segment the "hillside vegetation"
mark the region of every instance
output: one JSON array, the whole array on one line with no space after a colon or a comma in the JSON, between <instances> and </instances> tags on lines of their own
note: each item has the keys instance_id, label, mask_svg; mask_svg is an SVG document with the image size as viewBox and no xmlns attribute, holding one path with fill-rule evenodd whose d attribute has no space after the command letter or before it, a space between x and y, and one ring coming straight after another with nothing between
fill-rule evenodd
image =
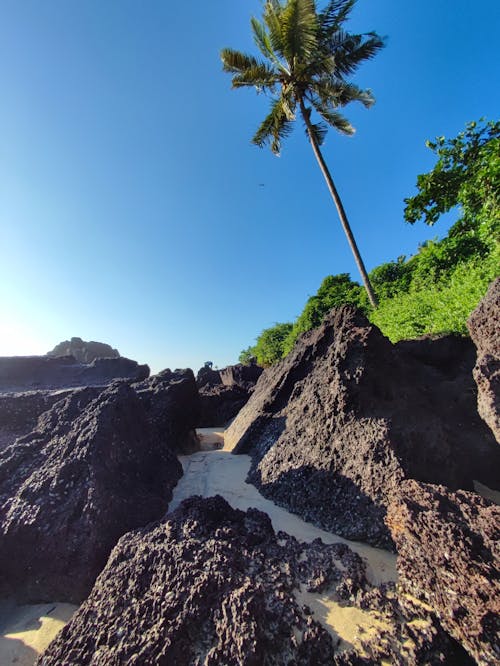
<instances>
[{"instance_id":1,"label":"hillside vegetation","mask_svg":"<svg viewBox=\"0 0 500 666\"><path fill-rule=\"evenodd\" d=\"M413 224L421 220L432 227L441 215L458 205L459 218L443 239L430 240L422 244L415 255L408 258L404 256L374 268L368 275L380 303L376 310L371 306L364 288L345 274L327 276L314 296L309 298L297 320L292 323L279 323L261 332L255 344L241 353L239 361L244 362L255 356L259 364L266 366L276 362L290 351L299 335L319 325L332 307L348 303L356 304L393 342L426 334L449 333L467 335L466 320L486 291L489 284L500 272L500 122L470 122L456 138L439 137L426 145L437 155L437 162L432 171L417 177L417 194L405 200L404 218L407 223Z\"/></svg>"}]
</instances>

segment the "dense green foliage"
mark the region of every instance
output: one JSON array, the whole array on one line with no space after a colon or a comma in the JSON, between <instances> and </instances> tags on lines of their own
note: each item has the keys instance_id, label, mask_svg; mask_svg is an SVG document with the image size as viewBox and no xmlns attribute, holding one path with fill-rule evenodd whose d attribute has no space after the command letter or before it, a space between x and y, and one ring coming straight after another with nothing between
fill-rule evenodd
<instances>
[{"instance_id":1,"label":"dense green foliage","mask_svg":"<svg viewBox=\"0 0 500 666\"><path fill-rule=\"evenodd\" d=\"M273 363L290 351L299 335L319 325L330 308L346 303L351 303L362 309L375 324L393 341L431 333L467 333L466 320L486 291L490 282L500 273L500 209L498 197L500 190L500 123L468 123L466 130L450 141L441 137L427 144L439 157L432 172L418 176L417 185L419 192L414 197L406 199L405 219L411 223L423 218L426 223L432 225L440 215L456 205L460 206L461 216L442 240L429 240L420 246L417 253L408 259L404 256L373 269L369 276L379 299L379 308L371 308L364 290L346 274L326 277L316 294L308 299L303 311L294 324L280 324L263 332L254 346L245 351L257 357L258 362Z\"/></svg>"},{"instance_id":2,"label":"dense green foliage","mask_svg":"<svg viewBox=\"0 0 500 666\"><path fill-rule=\"evenodd\" d=\"M274 154L279 155L283 140L291 134L297 117L301 117L318 164L328 187L372 305L376 307L377 301L341 200L320 148L330 127L350 136L355 131L348 120L340 111L350 103L357 102L368 108L375 102L371 90L364 90L349 80L363 62L372 59L383 47L383 40L374 32L359 34L348 33L344 26L357 0L328 0L321 10L316 0L264 0L263 5L262 21L252 17L251 24L254 41L259 52L258 57L228 48L221 50L223 69L232 75L232 88L251 87L270 98L271 103L269 112L258 128L252 140L259 147L269 146Z\"/></svg>"}]
</instances>

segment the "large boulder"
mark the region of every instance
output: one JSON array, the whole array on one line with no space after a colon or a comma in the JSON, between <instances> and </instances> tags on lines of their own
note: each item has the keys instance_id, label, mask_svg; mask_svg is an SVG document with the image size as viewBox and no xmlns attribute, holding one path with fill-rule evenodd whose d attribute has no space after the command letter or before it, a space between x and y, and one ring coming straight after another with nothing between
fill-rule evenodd
<instances>
[{"instance_id":1,"label":"large boulder","mask_svg":"<svg viewBox=\"0 0 500 666\"><path fill-rule=\"evenodd\" d=\"M47 352L47 356L55 357L60 356L73 356L79 363L88 364L98 358L116 358L120 356L118 350L113 348L109 344L93 341L84 341L78 337L73 337L69 340L63 341L55 346L53 350Z\"/></svg>"},{"instance_id":2,"label":"large boulder","mask_svg":"<svg viewBox=\"0 0 500 666\"><path fill-rule=\"evenodd\" d=\"M87 388L73 392L42 415L34 431L0 452L0 593L31 601L54 600L79 602L86 597L118 538L128 531L160 518L166 511L173 487L182 474L181 466L169 444L169 438L176 427L162 434L145 405L146 395L140 395L125 382L117 382L106 388ZM176 409L168 406L170 421L176 422ZM174 446L179 446L180 436L177 430Z\"/></svg>"},{"instance_id":3,"label":"large boulder","mask_svg":"<svg viewBox=\"0 0 500 666\"><path fill-rule=\"evenodd\" d=\"M99 358L94 360L89 364L83 364L76 361L72 356L60 357L38 356L0 357L0 392L21 392L35 389L40 390L89 386L103 386L116 379L128 379L132 381L140 381L149 377L150 371L148 365L140 365L135 361L123 357L115 358Z\"/></svg>"},{"instance_id":4,"label":"large boulder","mask_svg":"<svg viewBox=\"0 0 500 666\"><path fill-rule=\"evenodd\" d=\"M252 390L263 371L263 368L253 363L248 365L240 364L229 366L220 370L220 377L223 384L227 386L237 386L247 391Z\"/></svg>"},{"instance_id":5,"label":"large boulder","mask_svg":"<svg viewBox=\"0 0 500 666\"><path fill-rule=\"evenodd\" d=\"M141 382L132 384L145 410L148 422L153 431L176 453L183 454L191 452L199 447L199 441L196 435L195 428L200 419L201 404L193 373L190 369L173 371L167 369Z\"/></svg>"},{"instance_id":6,"label":"large boulder","mask_svg":"<svg viewBox=\"0 0 500 666\"><path fill-rule=\"evenodd\" d=\"M254 509L244 512L232 509L220 496L207 499L195 497L186 500L161 523L126 535L120 539L89 597L38 661L45 666L65 665L154 664L200 665L237 664L244 666L264 664L332 664L334 644L330 636L293 595L300 586L318 591L330 586L342 598L348 598L364 584L364 564L346 545L302 544L282 533L275 535L268 516Z\"/></svg>"},{"instance_id":7,"label":"large boulder","mask_svg":"<svg viewBox=\"0 0 500 666\"><path fill-rule=\"evenodd\" d=\"M199 369L196 378L196 383L198 388L207 387L211 387L219 385L222 383L220 373L219 371L213 369L209 365L205 365Z\"/></svg>"},{"instance_id":8,"label":"large boulder","mask_svg":"<svg viewBox=\"0 0 500 666\"><path fill-rule=\"evenodd\" d=\"M500 454L491 434L477 414L474 382L471 375L473 356L465 353L463 362L445 363L443 369L428 349L421 351L427 360L417 359L415 344L411 351L394 345L353 306L344 306L331 312L322 326L304 335L286 358L262 374L250 399L225 434L226 445L235 446L235 453L249 453L254 459L249 479L268 497L303 517L347 538L365 540L376 545L392 546L384 518L387 506L405 478L444 484L452 488L472 489L474 478L493 488L500 487ZM452 338L447 342L437 341L442 354L447 345L456 350L457 342ZM427 348L433 343L426 340L422 344ZM446 354L451 359L455 352Z\"/></svg>"},{"instance_id":9,"label":"large boulder","mask_svg":"<svg viewBox=\"0 0 500 666\"><path fill-rule=\"evenodd\" d=\"M474 376L478 389L478 411L491 429L497 440L500 444L500 276L490 286L486 295L471 315L467 324L471 337L477 348L477 360L474 370Z\"/></svg>"},{"instance_id":10,"label":"large boulder","mask_svg":"<svg viewBox=\"0 0 500 666\"><path fill-rule=\"evenodd\" d=\"M200 416L198 423L199 427L223 426L236 416L249 399L249 392L238 386L228 386L221 384L214 386L210 386L206 385L199 389L201 409Z\"/></svg>"},{"instance_id":11,"label":"large boulder","mask_svg":"<svg viewBox=\"0 0 500 666\"><path fill-rule=\"evenodd\" d=\"M254 364L247 366L242 364L238 364L216 371L207 366L200 369L197 376L197 385L199 389L201 404L201 413L199 427L223 426L235 417L248 400L263 369Z\"/></svg>"},{"instance_id":12,"label":"large boulder","mask_svg":"<svg viewBox=\"0 0 500 666\"><path fill-rule=\"evenodd\" d=\"M500 507L473 493L463 491L451 492L442 486L435 486L407 480L401 486L399 496L389 506L387 521L398 550L398 569L400 586L404 592L422 600L435 610L444 628L461 644L479 664L493 666L500 663Z\"/></svg>"}]
</instances>

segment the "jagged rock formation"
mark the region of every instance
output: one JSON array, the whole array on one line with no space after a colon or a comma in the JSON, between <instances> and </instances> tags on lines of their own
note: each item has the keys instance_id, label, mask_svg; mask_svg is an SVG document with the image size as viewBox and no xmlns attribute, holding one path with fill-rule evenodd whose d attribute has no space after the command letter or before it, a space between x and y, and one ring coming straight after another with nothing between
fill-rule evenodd
<instances>
[{"instance_id":1,"label":"jagged rock formation","mask_svg":"<svg viewBox=\"0 0 500 666\"><path fill-rule=\"evenodd\" d=\"M401 587L407 592L423 600L435 610L444 628L463 645L479 664L493 666L500 663L500 508L475 494L463 491L451 492L442 486L434 486L407 480L402 484L399 497L390 505L387 520L398 551L398 568Z\"/></svg>"},{"instance_id":2,"label":"jagged rock formation","mask_svg":"<svg viewBox=\"0 0 500 666\"><path fill-rule=\"evenodd\" d=\"M302 543L282 532L275 534L267 515L252 508L245 512L233 509L219 496L204 500L193 496L161 522L122 537L112 553L90 596L40 659L39 666L71 666L120 664L164 664L211 666L230 663L245 666L294 664L308 666L387 663L452 663L456 666L470 663L459 646L443 632L436 618L415 601L407 600L400 605L393 588L368 589L362 560L344 544L324 545L318 539L310 544ZM369 621L370 631L363 634L360 650L349 649L349 642L342 643L335 631L328 632L315 618L310 599L321 599L326 591L336 600L338 616L352 608Z\"/></svg>"},{"instance_id":3,"label":"jagged rock formation","mask_svg":"<svg viewBox=\"0 0 500 666\"><path fill-rule=\"evenodd\" d=\"M180 454L190 453L199 447L199 442L195 433L194 426L198 423L201 406L194 376L191 370L174 370L167 369L143 381L132 385L138 396L146 412L146 417L151 428L161 440L165 441L173 452Z\"/></svg>"},{"instance_id":4,"label":"jagged rock formation","mask_svg":"<svg viewBox=\"0 0 500 666\"><path fill-rule=\"evenodd\" d=\"M470 354L460 364L455 360L457 344L453 339L436 342L442 349L451 346L447 362L437 362L427 348L433 343L422 341L424 360L418 359L416 342L411 350L393 345L352 306L344 306L331 312L322 326L304 335L286 358L261 376L250 399L226 433L226 443L236 446L235 453L250 453L253 459L250 479L265 495L303 517L345 537L367 541L376 545L391 546L391 541L384 520L385 510L404 478L448 485L452 489L473 487L474 478L491 487L500 487L500 456L491 434L477 414L474 383L471 376L472 366L465 371Z\"/></svg>"},{"instance_id":5,"label":"jagged rock formation","mask_svg":"<svg viewBox=\"0 0 500 666\"><path fill-rule=\"evenodd\" d=\"M225 424L233 418L247 402L256 383L263 369L256 365L245 366L242 363L216 371L204 365L198 372L197 380L201 401L201 414L198 426L207 427Z\"/></svg>"},{"instance_id":6,"label":"jagged rock formation","mask_svg":"<svg viewBox=\"0 0 500 666\"><path fill-rule=\"evenodd\" d=\"M173 487L183 472L174 451L187 449L194 438L193 428L196 416L196 389L192 372L170 374L137 386L137 391L125 382L116 382L105 388L87 388L73 392L42 415L34 431L0 452L0 591L4 594L15 593L18 599L80 601L86 597L118 538L126 532L161 517L167 509Z\"/></svg>"},{"instance_id":7,"label":"jagged rock formation","mask_svg":"<svg viewBox=\"0 0 500 666\"><path fill-rule=\"evenodd\" d=\"M206 365L199 369L196 378L196 383L199 388L210 386L216 386L222 383L221 379L220 372Z\"/></svg>"},{"instance_id":8,"label":"jagged rock formation","mask_svg":"<svg viewBox=\"0 0 500 666\"><path fill-rule=\"evenodd\" d=\"M147 378L150 372L148 365L140 365L135 361L123 357L115 358L102 358L96 359L89 364L78 363L73 356L59 357L37 356L27 357L0 357L0 392L19 392L31 390L40 390L88 386L105 385L116 379L129 379L133 381L140 381Z\"/></svg>"},{"instance_id":9,"label":"jagged rock formation","mask_svg":"<svg viewBox=\"0 0 500 666\"><path fill-rule=\"evenodd\" d=\"M72 337L71 340L64 341L56 345L53 350L47 352L47 356L53 357L62 356L73 356L79 363L88 364L98 358L116 358L120 356L118 350L113 348L109 344L93 341L84 341L78 337Z\"/></svg>"},{"instance_id":10,"label":"jagged rock formation","mask_svg":"<svg viewBox=\"0 0 500 666\"><path fill-rule=\"evenodd\" d=\"M206 385L199 390L201 405L201 411L198 426L201 427L222 426L236 416L249 399L249 392L237 386L227 386L221 384L214 386L210 386Z\"/></svg>"},{"instance_id":11,"label":"jagged rock formation","mask_svg":"<svg viewBox=\"0 0 500 666\"><path fill-rule=\"evenodd\" d=\"M489 426L500 444L500 276L490 286L486 295L468 320L468 329L478 351L474 374L478 389L478 409L479 413Z\"/></svg>"},{"instance_id":12,"label":"jagged rock formation","mask_svg":"<svg viewBox=\"0 0 500 666\"><path fill-rule=\"evenodd\" d=\"M0 394L0 450L14 442L17 438L30 432L34 429L40 415L51 408L55 403L70 394L71 390L58 390L56 391L33 391L22 393L14 393Z\"/></svg>"},{"instance_id":13,"label":"jagged rock formation","mask_svg":"<svg viewBox=\"0 0 500 666\"><path fill-rule=\"evenodd\" d=\"M263 371L263 368L255 364L246 365L242 364L237 364L235 365L229 366L220 370L220 375L222 383L227 386L237 386L247 391L251 391L255 385Z\"/></svg>"}]
</instances>

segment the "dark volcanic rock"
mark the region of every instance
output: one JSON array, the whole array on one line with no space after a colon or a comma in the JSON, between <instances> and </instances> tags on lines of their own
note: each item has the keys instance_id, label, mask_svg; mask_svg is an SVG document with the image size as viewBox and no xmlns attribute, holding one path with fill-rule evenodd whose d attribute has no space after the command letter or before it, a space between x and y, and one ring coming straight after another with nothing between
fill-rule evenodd
<instances>
[{"instance_id":1,"label":"dark volcanic rock","mask_svg":"<svg viewBox=\"0 0 500 666\"><path fill-rule=\"evenodd\" d=\"M51 389L87 386L105 385L116 379L128 379L134 381L141 381L149 376L149 367L145 365L140 365L135 361L121 357L117 358L102 358L96 359L89 364L78 363L73 356L63 357L31 356L29 357L0 357L0 392L17 392L35 389Z\"/></svg>"},{"instance_id":2,"label":"dark volcanic rock","mask_svg":"<svg viewBox=\"0 0 500 666\"><path fill-rule=\"evenodd\" d=\"M298 664L332 664L334 644L330 635L313 619L309 610L297 602L293 592L300 587L318 591L328 586L340 599L352 596L365 585L364 566L360 558L344 545L303 544L283 533L275 535L268 516L254 509L244 512L233 509L219 496L205 500L195 497L186 500L161 523L126 535L120 539L89 597L39 660L43 666L92 664L96 666L163 664L211 666L230 664L248 666Z\"/></svg>"},{"instance_id":3,"label":"dark volcanic rock","mask_svg":"<svg viewBox=\"0 0 500 666\"><path fill-rule=\"evenodd\" d=\"M116 358L120 356L118 350L105 343L90 341L87 342L78 337L72 337L71 340L64 341L56 345L52 351L47 352L47 356L55 357L60 356L73 356L79 363L88 364L98 358Z\"/></svg>"},{"instance_id":4,"label":"dark volcanic rock","mask_svg":"<svg viewBox=\"0 0 500 666\"><path fill-rule=\"evenodd\" d=\"M400 495L389 507L387 521L398 550L398 568L401 587L407 592L427 602L436 611L443 626L481 664L494 666L500 662L500 508L475 494L463 491L452 492L441 486L434 486L406 480L401 486Z\"/></svg>"},{"instance_id":5,"label":"dark volcanic rock","mask_svg":"<svg viewBox=\"0 0 500 666\"><path fill-rule=\"evenodd\" d=\"M199 389L201 401L201 416L198 425L204 427L223 425L235 417L248 400L255 385L263 369L256 365L239 365L229 366L219 371L215 371L205 366L199 370L197 377L197 385Z\"/></svg>"},{"instance_id":6,"label":"dark volcanic rock","mask_svg":"<svg viewBox=\"0 0 500 666\"><path fill-rule=\"evenodd\" d=\"M171 371L167 369L142 382L133 384L146 412L148 423L159 438L168 443L169 448L174 452L186 454L198 448L199 444L195 430L195 425L199 422L201 405L193 373L191 369Z\"/></svg>"},{"instance_id":7,"label":"dark volcanic rock","mask_svg":"<svg viewBox=\"0 0 500 666\"><path fill-rule=\"evenodd\" d=\"M199 389L201 408L201 412L198 426L203 427L220 426L225 424L237 415L240 410L247 402L249 398L249 392L237 386L226 386L221 384L216 386L210 386L206 385Z\"/></svg>"},{"instance_id":8,"label":"dark volcanic rock","mask_svg":"<svg viewBox=\"0 0 500 666\"><path fill-rule=\"evenodd\" d=\"M255 364L246 365L242 364L229 366L220 370L220 375L222 383L227 386L237 386L249 392L255 385L263 371L263 368Z\"/></svg>"},{"instance_id":9,"label":"dark volcanic rock","mask_svg":"<svg viewBox=\"0 0 500 666\"><path fill-rule=\"evenodd\" d=\"M444 484L452 488L472 488L474 478L491 487L500 487L500 456L491 434L477 414L474 383L471 374L473 358L467 351L462 362L439 362L429 350L433 343L425 339L421 353L426 360L419 359L416 342L410 349L394 346L352 306L345 306L331 312L322 326L303 336L286 358L261 376L250 399L225 434L226 445L236 445L235 453L250 453L253 459L250 479L264 494L305 518L345 537L387 546L391 543L384 520L386 508L404 478ZM457 340L437 341L442 353L447 344L454 349L445 353L449 360L456 355Z\"/></svg>"},{"instance_id":10,"label":"dark volcanic rock","mask_svg":"<svg viewBox=\"0 0 500 666\"><path fill-rule=\"evenodd\" d=\"M167 440L150 424L143 402L129 385L117 382L105 389L88 388L73 392L41 416L36 430L0 452L0 591L4 594L15 594L17 598L33 601L57 599L78 602L85 598L118 538L127 531L161 517L166 510L172 489L183 471Z\"/></svg>"},{"instance_id":11,"label":"dark volcanic rock","mask_svg":"<svg viewBox=\"0 0 500 666\"><path fill-rule=\"evenodd\" d=\"M34 391L19 393L0 394L0 450L15 441L15 439L32 431L35 427L40 415L51 408L55 403L70 394L72 390L59 390L55 391Z\"/></svg>"},{"instance_id":12,"label":"dark volcanic rock","mask_svg":"<svg viewBox=\"0 0 500 666\"><path fill-rule=\"evenodd\" d=\"M216 386L222 383L221 379L220 372L215 370L208 366L203 366L198 372L196 378L196 383L199 388Z\"/></svg>"},{"instance_id":13,"label":"dark volcanic rock","mask_svg":"<svg viewBox=\"0 0 500 666\"><path fill-rule=\"evenodd\" d=\"M471 337L477 348L477 360L474 370L474 376L478 389L478 411L491 429L497 440L500 444L500 276L490 286L486 295L468 320L468 327Z\"/></svg>"}]
</instances>

